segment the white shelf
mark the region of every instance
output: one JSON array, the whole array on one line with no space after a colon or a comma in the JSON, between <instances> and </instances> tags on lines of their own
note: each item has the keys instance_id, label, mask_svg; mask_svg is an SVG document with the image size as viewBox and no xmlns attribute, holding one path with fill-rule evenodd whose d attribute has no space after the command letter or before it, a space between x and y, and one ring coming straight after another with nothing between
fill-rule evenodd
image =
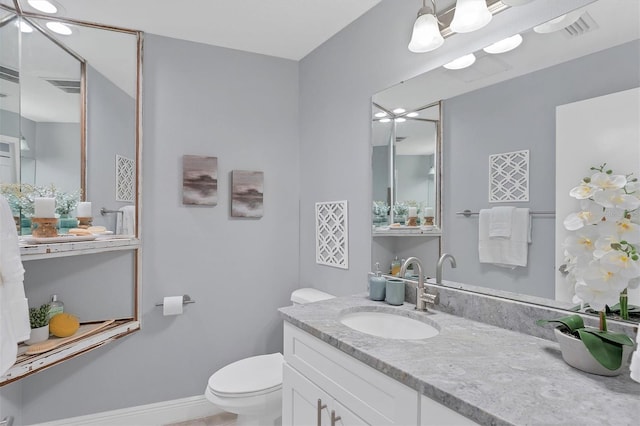
<instances>
[{"instance_id":1,"label":"white shelf","mask_svg":"<svg viewBox=\"0 0 640 426\"><path fill-rule=\"evenodd\" d=\"M396 227L394 228L388 228L382 229L378 228L374 228L372 232L372 237L439 237L442 233L440 229L438 228L426 230L419 228Z\"/></svg>"},{"instance_id":2,"label":"white shelf","mask_svg":"<svg viewBox=\"0 0 640 426\"><path fill-rule=\"evenodd\" d=\"M140 240L136 238L127 238L125 239L109 239L89 241L72 242L37 244L28 244L24 242L20 242L20 249L22 261L53 258L106 252L124 250L132 250L140 247Z\"/></svg>"},{"instance_id":3,"label":"white shelf","mask_svg":"<svg viewBox=\"0 0 640 426\"><path fill-rule=\"evenodd\" d=\"M27 376L41 370L104 345L116 339L140 329L140 322L132 319L122 319L117 321L106 329L41 354L33 355L18 355L18 360L4 375L0 377L0 387L9 383ZM19 348L25 348L22 344Z\"/></svg>"}]
</instances>

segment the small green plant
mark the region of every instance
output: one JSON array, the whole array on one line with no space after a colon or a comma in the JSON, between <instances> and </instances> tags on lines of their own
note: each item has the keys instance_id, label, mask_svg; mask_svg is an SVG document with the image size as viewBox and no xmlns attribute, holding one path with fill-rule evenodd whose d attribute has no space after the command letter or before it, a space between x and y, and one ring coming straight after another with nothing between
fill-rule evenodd
<instances>
[{"instance_id":1,"label":"small green plant","mask_svg":"<svg viewBox=\"0 0 640 426\"><path fill-rule=\"evenodd\" d=\"M49 303L45 303L38 308L29 308L30 325L32 329L39 328L48 325L49 321L49 317L48 316L50 307Z\"/></svg>"}]
</instances>

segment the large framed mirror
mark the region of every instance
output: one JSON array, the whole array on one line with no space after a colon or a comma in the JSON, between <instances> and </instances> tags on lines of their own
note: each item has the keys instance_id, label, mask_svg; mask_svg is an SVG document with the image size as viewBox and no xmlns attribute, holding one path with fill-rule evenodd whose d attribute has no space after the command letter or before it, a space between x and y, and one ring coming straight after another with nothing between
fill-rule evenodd
<instances>
[{"instance_id":1,"label":"large framed mirror","mask_svg":"<svg viewBox=\"0 0 640 426\"><path fill-rule=\"evenodd\" d=\"M421 105L442 101L442 251L456 256L458 268L447 270L446 278L472 290L564 309L576 308L571 294L560 288L569 286L560 272L564 248L556 239L567 215L555 199L570 199L568 192L590 173L589 167L605 163L618 173L640 175L640 158L637 153L616 149L606 139L615 138L620 125L607 117L621 115L616 113L640 106L640 3L626 0L598 0L574 12L566 24L556 28L538 27L521 33L522 41L518 48L494 55L483 50L475 52L475 63L467 68L454 70L440 67L374 95L373 100L386 98L385 105ZM531 212L531 241L528 245L527 266L508 269L479 262L478 246L479 228L478 211L497 205L508 205L529 208ZM490 202L490 156L527 150L528 154L528 200L508 203ZM586 137L574 137L573 151L591 151L599 153L578 164L585 156L566 154L572 150L558 150L556 144L565 128L560 115L569 105L607 98L626 93L626 104L614 101L601 104L607 111L590 120L600 136L598 148L586 145ZM423 252L410 240L401 246L396 242L388 256L400 253L417 255L429 265L437 260L437 256ZM640 134L640 114L625 124L636 135ZM640 305L640 289L630 291L629 304ZM372 263L381 260L374 241ZM569 134L578 135L577 131L569 130ZM574 126L581 120L574 117ZM590 164L598 158L600 164Z\"/></svg>"},{"instance_id":2,"label":"large framed mirror","mask_svg":"<svg viewBox=\"0 0 640 426\"><path fill-rule=\"evenodd\" d=\"M17 184L23 187L50 188L81 201L91 201L90 212L94 225L103 225L110 231L137 236L137 206L139 189L137 180L141 130L141 64L142 35L139 31L103 26L47 15L34 9L26 2L4 2L0 3L0 71L0 153L3 148L12 149L14 170L6 167L1 184Z\"/></svg>"}]
</instances>

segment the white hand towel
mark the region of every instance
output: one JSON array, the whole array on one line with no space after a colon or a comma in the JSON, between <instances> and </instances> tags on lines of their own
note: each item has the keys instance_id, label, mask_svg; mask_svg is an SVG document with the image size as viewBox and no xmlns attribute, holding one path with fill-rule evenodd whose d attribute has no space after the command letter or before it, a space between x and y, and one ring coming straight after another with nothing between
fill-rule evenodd
<instances>
[{"instance_id":1,"label":"white hand towel","mask_svg":"<svg viewBox=\"0 0 640 426\"><path fill-rule=\"evenodd\" d=\"M506 206L501 207L493 207L490 211L489 238L511 238L513 215L516 207Z\"/></svg>"},{"instance_id":2,"label":"white hand towel","mask_svg":"<svg viewBox=\"0 0 640 426\"><path fill-rule=\"evenodd\" d=\"M135 206L126 206L119 209L120 213L117 214L116 229L116 234L123 235L135 235L135 215L136 213Z\"/></svg>"},{"instance_id":3,"label":"white hand towel","mask_svg":"<svg viewBox=\"0 0 640 426\"><path fill-rule=\"evenodd\" d=\"M24 272L20 256L18 237L13 216L6 200L0 196L0 374L2 374L15 363L17 352L17 342L29 339L30 331L28 305L23 286Z\"/></svg>"},{"instance_id":4,"label":"white hand towel","mask_svg":"<svg viewBox=\"0 0 640 426\"><path fill-rule=\"evenodd\" d=\"M478 243L479 259L480 263L490 263L502 267L513 269L518 266L527 267L528 247L530 236L530 217L528 208L516 208L513 213L512 220L511 234L510 238L490 238L489 233L491 214L491 210L486 209L480 210L479 217L479 238Z\"/></svg>"}]
</instances>

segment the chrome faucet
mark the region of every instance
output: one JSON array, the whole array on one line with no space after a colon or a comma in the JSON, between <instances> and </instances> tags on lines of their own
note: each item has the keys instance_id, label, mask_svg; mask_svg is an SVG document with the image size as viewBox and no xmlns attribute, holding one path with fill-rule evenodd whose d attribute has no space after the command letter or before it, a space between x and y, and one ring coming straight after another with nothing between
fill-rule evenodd
<instances>
[{"instance_id":1,"label":"chrome faucet","mask_svg":"<svg viewBox=\"0 0 640 426\"><path fill-rule=\"evenodd\" d=\"M429 294L425 291L424 276L421 263L419 259L415 257L409 257L401 267L399 275L400 277L404 277L407 269L410 264L414 264L414 268L417 267L418 281L416 292L416 309L418 310L427 311L426 303L437 303L437 294Z\"/></svg>"},{"instance_id":2,"label":"chrome faucet","mask_svg":"<svg viewBox=\"0 0 640 426\"><path fill-rule=\"evenodd\" d=\"M437 285L442 283L442 278L443 264L446 259L449 259L451 264L452 268L456 268L456 261L452 254L446 253L444 253L439 259L437 263L436 276L436 281Z\"/></svg>"}]
</instances>

